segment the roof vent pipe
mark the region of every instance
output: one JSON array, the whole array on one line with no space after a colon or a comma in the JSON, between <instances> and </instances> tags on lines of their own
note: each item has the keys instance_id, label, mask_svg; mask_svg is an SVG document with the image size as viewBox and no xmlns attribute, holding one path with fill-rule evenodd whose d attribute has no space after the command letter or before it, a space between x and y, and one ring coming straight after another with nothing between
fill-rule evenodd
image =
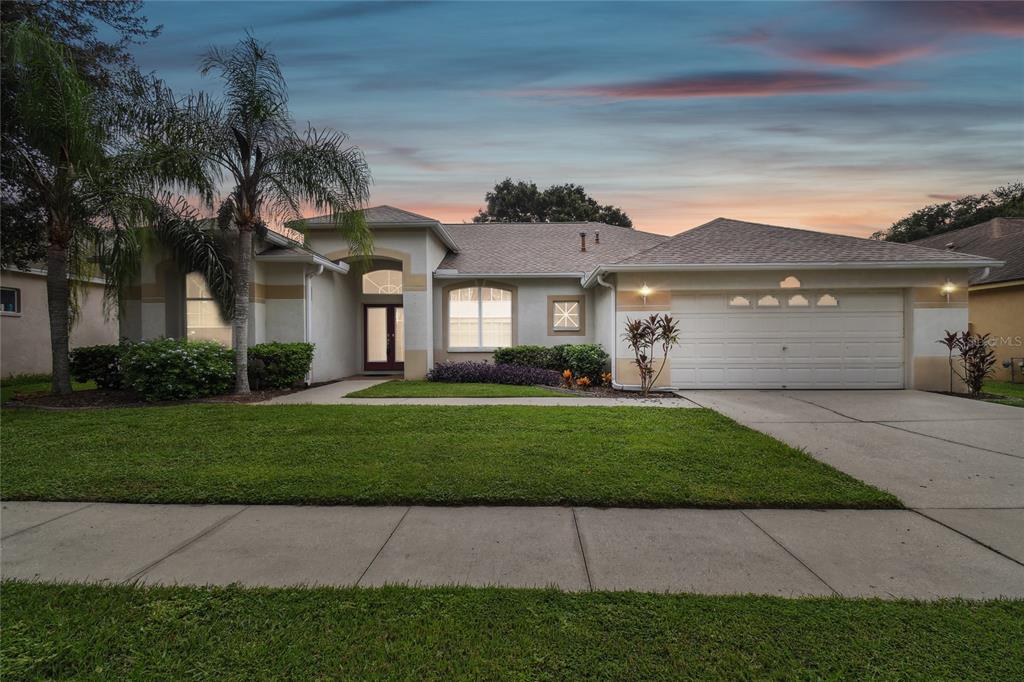
<instances>
[{"instance_id":1,"label":"roof vent pipe","mask_svg":"<svg viewBox=\"0 0 1024 682\"><path fill-rule=\"evenodd\" d=\"M600 244L600 233L599 231L595 231L595 244Z\"/></svg>"},{"instance_id":2,"label":"roof vent pipe","mask_svg":"<svg viewBox=\"0 0 1024 682\"><path fill-rule=\"evenodd\" d=\"M586 252L586 232L582 231L579 233L581 242L580 245L580 252Z\"/></svg>"}]
</instances>

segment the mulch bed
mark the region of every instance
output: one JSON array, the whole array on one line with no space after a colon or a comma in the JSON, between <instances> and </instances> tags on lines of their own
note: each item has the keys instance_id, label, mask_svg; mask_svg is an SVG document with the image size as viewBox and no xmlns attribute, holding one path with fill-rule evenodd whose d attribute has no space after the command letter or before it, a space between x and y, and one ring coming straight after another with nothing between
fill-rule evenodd
<instances>
[{"instance_id":1,"label":"mulch bed","mask_svg":"<svg viewBox=\"0 0 1024 682\"><path fill-rule=\"evenodd\" d=\"M985 401L988 400L1005 400L1010 398L1010 396L1003 396L1005 395L986 393L982 392L974 396L964 393L953 393L946 391L933 391L936 393L943 395L968 399L973 399Z\"/></svg>"},{"instance_id":2,"label":"mulch bed","mask_svg":"<svg viewBox=\"0 0 1024 682\"><path fill-rule=\"evenodd\" d=\"M573 390L558 386L541 386L541 388L569 395L586 397L603 398L617 398L643 400L655 400L661 398L675 398L676 396L670 393L652 391L646 398L638 391L628 391L618 390L610 387L594 386L585 389L577 390Z\"/></svg>"}]
</instances>

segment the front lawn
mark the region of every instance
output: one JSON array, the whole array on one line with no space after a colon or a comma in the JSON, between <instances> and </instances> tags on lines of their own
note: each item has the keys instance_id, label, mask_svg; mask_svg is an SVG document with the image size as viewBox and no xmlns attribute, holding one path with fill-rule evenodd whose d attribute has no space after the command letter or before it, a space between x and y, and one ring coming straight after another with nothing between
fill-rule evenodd
<instances>
[{"instance_id":1,"label":"front lawn","mask_svg":"<svg viewBox=\"0 0 1024 682\"><path fill-rule=\"evenodd\" d=\"M6 402L16 395L46 393L51 390L51 377L47 375L18 375L0 380L0 402ZM92 381L86 382L72 382L72 389L77 390L95 389L97 385Z\"/></svg>"},{"instance_id":2,"label":"front lawn","mask_svg":"<svg viewBox=\"0 0 1024 682\"><path fill-rule=\"evenodd\" d=\"M548 590L389 587L378 589L139 588L5 582L0 660L7 679L431 679L659 679L670 680L829 679L891 679L1020 680L1024 665L1024 601L927 602L617 593L566 593Z\"/></svg>"},{"instance_id":3,"label":"front lawn","mask_svg":"<svg viewBox=\"0 0 1024 682\"><path fill-rule=\"evenodd\" d=\"M1003 396L1003 399L989 399L990 402L1020 407L1024 407L1024 384L998 381L985 381L983 388L983 392L996 395Z\"/></svg>"},{"instance_id":4,"label":"front lawn","mask_svg":"<svg viewBox=\"0 0 1024 682\"><path fill-rule=\"evenodd\" d=\"M175 407L69 411L4 410L2 431L3 475L0 497L7 500L61 500L137 502L355 504L571 504L605 506L814 507L899 507L898 500L770 437L706 409L615 407L292 405L189 405Z\"/></svg>"},{"instance_id":5,"label":"front lawn","mask_svg":"<svg viewBox=\"0 0 1024 682\"><path fill-rule=\"evenodd\" d=\"M483 397L573 397L573 394L554 391L540 387L482 383L459 383L431 382L423 380L396 380L376 385L347 395L348 398L419 398L462 397L476 398Z\"/></svg>"}]
</instances>

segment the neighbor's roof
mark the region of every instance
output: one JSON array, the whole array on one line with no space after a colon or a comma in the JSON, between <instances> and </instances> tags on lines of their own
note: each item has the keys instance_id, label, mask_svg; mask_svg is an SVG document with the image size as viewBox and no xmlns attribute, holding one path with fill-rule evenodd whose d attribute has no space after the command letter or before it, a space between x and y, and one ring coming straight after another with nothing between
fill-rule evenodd
<instances>
[{"instance_id":1,"label":"neighbor's roof","mask_svg":"<svg viewBox=\"0 0 1024 682\"><path fill-rule=\"evenodd\" d=\"M985 269L979 269L971 273L969 280L971 285L992 284L1024 279L1024 218L995 218L988 221L972 226L916 240L912 244L920 246L968 253L1004 261L1005 266L989 270L986 277Z\"/></svg>"},{"instance_id":2,"label":"neighbor's roof","mask_svg":"<svg viewBox=\"0 0 1024 682\"><path fill-rule=\"evenodd\" d=\"M451 270L461 275L568 275L581 276L599 264L613 262L626 256L662 243L666 240L666 236L595 222L575 222L571 223L472 223L443 225L459 246L459 253L449 253L438 267L438 271ZM581 251L580 232L587 233L587 251ZM599 232L600 243L595 243Z\"/></svg>"},{"instance_id":3,"label":"neighbor's roof","mask_svg":"<svg viewBox=\"0 0 1024 682\"><path fill-rule=\"evenodd\" d=\"M999 265L993 261L971 255L905 244L720 218L679 234L657 246L614 262L613 266L676 265L748 265L752 266L787 265L905 265Z\"/></svg>"}]
</instances>

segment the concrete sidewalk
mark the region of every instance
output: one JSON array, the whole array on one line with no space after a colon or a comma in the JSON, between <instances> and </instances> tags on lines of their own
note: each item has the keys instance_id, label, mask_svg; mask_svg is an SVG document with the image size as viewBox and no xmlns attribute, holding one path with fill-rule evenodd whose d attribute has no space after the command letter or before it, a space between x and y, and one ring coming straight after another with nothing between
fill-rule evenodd
<instances>
[{"instance_id":1,"label":"concrete sidewalk","mask_svg":"<svg viewBox=\"0 0 1024 682\"><path fill-rule=\"evenodd\" d=\"M344 380L273 398L260 404L319 404L342 405L410 405L466 406L507 405L597 407L649 407L694 408L699 406L689 400L670 394L645 399L631 398L608 398L566 395L562 397L457 398L348 398L347 395L393 379L389 377L378 379L361 377Z\"/></svg>"},{"instance_id":2,"label":"concrete sidewalk","mask_svg":"<svg viewBox=\"0 0 1024 682\"><path fill-rule=\"evenodd\" d=\"M942 511L615 509L545 507L323 507L200 505L160 505L4 502L0 514L3 577L26 579L198 584L296 585L313 584L372 586L389 583L530 586L555 586L568 590L632 590L710 593L756 593L788 596L825 595L932 598L954 596L970 598L1024 597L1024 510L973 510L978 538L944 524Z\"/></svg>"}]
</instances>

